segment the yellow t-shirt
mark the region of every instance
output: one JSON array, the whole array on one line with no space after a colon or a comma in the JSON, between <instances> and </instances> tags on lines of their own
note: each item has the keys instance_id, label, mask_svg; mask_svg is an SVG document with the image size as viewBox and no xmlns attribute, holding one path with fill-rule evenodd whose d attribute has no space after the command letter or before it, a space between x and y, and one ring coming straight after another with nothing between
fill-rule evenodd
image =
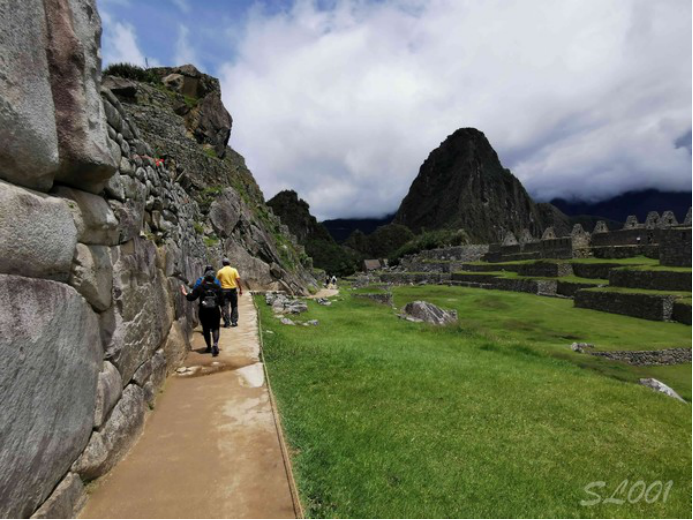
<instances>
[{"instance_id":1,"label":"yellow t-shirt","mask_svg":"<svg viewBox=\"0 0 693 520\"><path fill-rule=\"evenodd\" d=\"M222 289L233 289L237 288L237 280L239 277L239 272L234 268L229 266L225 266L217 272L217 277L221 284Z\"/></svg>"}]
</instances>

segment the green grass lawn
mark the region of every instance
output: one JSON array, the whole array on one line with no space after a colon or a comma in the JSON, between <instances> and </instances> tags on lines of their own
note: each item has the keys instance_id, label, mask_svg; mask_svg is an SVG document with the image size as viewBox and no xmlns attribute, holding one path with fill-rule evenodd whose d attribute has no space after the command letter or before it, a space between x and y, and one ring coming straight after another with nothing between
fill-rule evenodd
<instances>
[{"instance_id":1,"label":"green grass lawn","mask_svg":"<svg viewBox=\"0 0 693 520\"><path fill-rule=\"evenodd\" d=\"M325 308L312 302L300 320L319 319L318 327L282 326L272 315L271 309L258 297L263 329L275 332L264 336L264 355L293 457L294 468L306 513L312 517L688 517L691 509L691 407L624 380L643 375L629 372L619 379L578 366L585 358L596 363L604 360L572 353L567 347L572 341L590 341L602 348L652 348L690 345L690 326L649 321L573 308L572 301L515 293L434 286L393 288L397 307L418 298L459 310L461 325L441 329L399 320L388 307L348 297ZM588 483L602 481L601 498L610 497L625 478L630 482L674 481L667 501L628 503L626 494L614 496L627 502L581 506L580 501L595 498L584 490ZM665 367L675 379L687 378L690 398L691 366Z\"/></svg>"}]
</instances>

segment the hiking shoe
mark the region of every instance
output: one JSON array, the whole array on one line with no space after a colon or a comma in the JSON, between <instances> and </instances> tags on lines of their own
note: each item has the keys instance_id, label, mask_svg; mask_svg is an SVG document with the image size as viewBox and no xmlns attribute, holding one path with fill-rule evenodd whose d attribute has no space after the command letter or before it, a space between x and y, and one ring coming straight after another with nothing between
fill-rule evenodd
<instances>
[{"instance_id":1,"label":"hiking shoe","mask_svg":"<svg viewBox=\"0 0 693 520\"><path fill-rule=\"evenodd\" d=\"M239 326L238 325L238 323L234 323L230 326L235 327Z\"/></svg>"}]
</instances>

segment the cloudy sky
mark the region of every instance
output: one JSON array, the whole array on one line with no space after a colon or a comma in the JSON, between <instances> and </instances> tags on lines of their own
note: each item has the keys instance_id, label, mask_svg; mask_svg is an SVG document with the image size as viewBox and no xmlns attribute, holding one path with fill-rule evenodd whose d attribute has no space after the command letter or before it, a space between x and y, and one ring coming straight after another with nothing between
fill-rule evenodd
<instances>
[{"instance_id":1,"label":"cloudy sky","mask_svg":"<svg viewBox=\"0 0 693 520\"><path fill-rule=\"evenodd\" d=\"M242 153L268 199L281 189L294 188L319 218L379 216L396 210L427 154L457 128L470 126L483 130L501 158L538 201L559 197L597 201L633 189L691 190L691 0L107 0L96 0L104 22L103 55L105 64L122 61L153 65L195 64L198 68L221 79L224 101L234 120L230 146Z\"/></svg>"}]
</instances>

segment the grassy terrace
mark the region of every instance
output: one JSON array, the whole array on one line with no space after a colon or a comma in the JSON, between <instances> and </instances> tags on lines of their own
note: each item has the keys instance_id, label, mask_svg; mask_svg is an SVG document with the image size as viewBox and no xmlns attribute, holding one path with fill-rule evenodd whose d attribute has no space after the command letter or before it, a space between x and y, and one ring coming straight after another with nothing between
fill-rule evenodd
<instances>
[{"instance_id":1,"label":"grassy terrace","mask_svg":"<svg viewBox=\"0 0 693 520\"><path fill-rule=\"evenodd\" d=\"M452 274L462 274L466 276L488 276L488 275L506 278L519 279L544 280L548 280L595 285L601 285L608 284L608 280L589 278L583 278L575 276L552 277L530 276L524 276L512 271L485 271L481 272L461 271Z\"/></svg>"},{"instance_id":2,"label":"grassy terrace","mask_svg":"<svg viewBox=\"0 0 693 520\"><path fill-rule=\"evenodd\" d=\"M275 332L264 336L264 355L293 455L295 473L307 515L314 517L514 517L687 517L691 509L691 407L630 382L649 375L666 382L690 400L691 365L636 368L569 351L571 341L595 342L599 349L649 349L691 345L690 326L653 322L572 307L572 301L516 293L437 286L392 288L398 308L417 298L459 310L461 325L441 329L397 319L390 308L348 296L326 308L312 302L300 320L319 319L318 327L282 326L272 316L271 309L258 297L263 329ZM589 482L603 481L602 499L612 495L622 481L674 481L667 501L582 506L579 501L593 498L584 491Z\"/></svg>"},{"instance_id":3,"label":"grassy terrace","mask_svg":"<svg viewBox=\"0 0 693 520\"><path fill-rule=\"evenodd\" d=\"M616 269L622 269L642 271L655 271L676 272L691 273L692 269L689 267L681 267L658 265L632 265L618 268Z\"/></svg>"},{"instance_id":4,"label":"grassy terrace","mask_svg":"<svg viewBox=\"0 0 693 520\"><path fill-rule=\"evenodd\" d=\"M473 265L499 265L497 266L512 265L529 264L537 262L565 263L594 264L618 264L626 266L632 265L655 266L659 266L659 260L641 256L637 256L628 258L620 259L582 258L566 259L535 259L514 261L493 263L482 261L466 262Z\"/></svg>"},{"instance_id":5,"label":"grassy terrace","mask_svg":"<svg viewBox=\"0 0 693 520\"><path fill-rule=\"evenodd\" d=\"M601 287L585 289L589 291L608 292L614 293L637 294L662 295L669 295L678 297L678 299L691 299L691 292L676 291L654 290L635 288L630 288L614 286L609 286L607 287Z\"/></svg>"}]
</instances>

